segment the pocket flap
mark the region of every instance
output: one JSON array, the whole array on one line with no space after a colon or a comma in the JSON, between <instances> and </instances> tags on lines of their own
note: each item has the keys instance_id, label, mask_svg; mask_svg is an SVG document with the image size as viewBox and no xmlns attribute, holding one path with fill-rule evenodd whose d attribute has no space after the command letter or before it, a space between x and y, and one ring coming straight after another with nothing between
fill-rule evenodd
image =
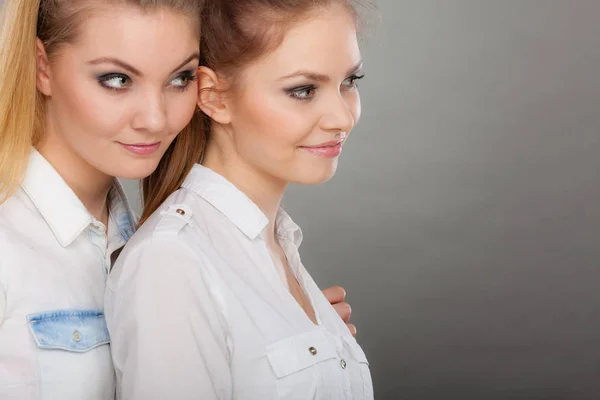
<instances>
[{"instance_id":1,"label":"pocket flap","mask_svg":"<svg viewBox=\"0 0 600 400\"><path fill-rule=\"evenodd\" d=\"M344 341L350 350L351 353L355 360L360 363L364 363L368 365L369 363L365 354L361 347L358 343L354 337L347 336L343 336Z\"/></svg>"},{"instance_id":2,"label":"pocket flap","mask_svg":"<svg viewBox=\"0 0 600 400\"><path fill-rule=\"evenodd\" d=\"M337 355L333 346L327 339L324 332L320 331L314 331L303 334L296 335L274 343L268 346L266 350L268 358L277 378L281 378L312 366L328 359L335 359Z\"/></svg>"},{"instance_id":3,"label":"pocket flap","mask_svg":"<svg viewBox=\"0 0 600 400\"><path fill-rule=\"evenodd\" d=\"M91 310L58 310L34 314L27 316L30 330L38 347L45 349L59 349L76 352L85 352L101 345L109 343L109 335L104 316L102 312Z\"/></svg>"}]
</instances>

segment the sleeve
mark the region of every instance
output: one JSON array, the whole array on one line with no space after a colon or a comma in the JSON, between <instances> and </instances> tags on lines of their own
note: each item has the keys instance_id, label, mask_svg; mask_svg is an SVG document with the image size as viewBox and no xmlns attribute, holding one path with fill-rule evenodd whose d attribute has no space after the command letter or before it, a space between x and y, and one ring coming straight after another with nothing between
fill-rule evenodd
<instances>
[{"instance_id":1,"label":"sleeve","mask_svg":"<svg viewBox=\"0 0 600 400\"><path fill-rule=\"evenodd\" d=\"M185 400L189 399L228 400L232 398L232 388L226 334L219 322L219 316L202 276L202 259L196 252L177 242L176 238L169 240L161 239L152 241L136 249L117 265L116 280L111 282L111 289L107 289L106 316L111 338L111 347L117 375L118 395L122 400L172 399Z\"/></svg>"}]
</instances>

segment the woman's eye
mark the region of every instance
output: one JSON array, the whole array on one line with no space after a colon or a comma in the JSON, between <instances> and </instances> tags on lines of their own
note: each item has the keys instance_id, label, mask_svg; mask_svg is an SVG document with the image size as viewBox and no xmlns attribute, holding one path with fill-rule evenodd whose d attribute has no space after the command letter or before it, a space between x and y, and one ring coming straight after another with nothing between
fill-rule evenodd
<instances>
[{"instance_id":1,"label":"woman's eye","mask_svg":"<svg viewBox=\"0 0 600 400\"><path fill-rule=\"evenodd\" d=\"M316 87L312 86L308 86L310 87L304 87L292 89L288 91L288 95L293 98L295 99L302 100L306 100L310 99L314 97L316 92Z\"/></svg>"},{"instance_id":2,"label":"woman's eye","mask_svg":"<svg viewBox=\"0 0 600 400\"><path fill-rule=\"evenodd\" d=\"M110 74L100 77L99 80L100 84L104 87L110 89L116 90L120 90L125 89L131 86L131 80L128 76L121 74Z\"/></svg>"},{"instance_id":3,"label":"woman's eye","mask_svg":"<svg viewBox=\"0 0 600 400\"><path fill-rule=\"evenodd\" d=\"M170 82L170 86L171 86L177 89L184 90L188 88L191 83L197 80L197 77L193 73L188 71L183 73L176 78L174 79Z\"/></svg>"},{"instance_id":4,"label":"woman's eye","mask_svg":"<svg viewBox=\"0 0 600 400\"><path fill-rule=\"evenodd\" d=\"M365 77L363 76L365 75L353 75L346 79L345 83L344 81L344 86L351 88L353 88L357 87L357 81Z\"/></svg>"}]
</instances>

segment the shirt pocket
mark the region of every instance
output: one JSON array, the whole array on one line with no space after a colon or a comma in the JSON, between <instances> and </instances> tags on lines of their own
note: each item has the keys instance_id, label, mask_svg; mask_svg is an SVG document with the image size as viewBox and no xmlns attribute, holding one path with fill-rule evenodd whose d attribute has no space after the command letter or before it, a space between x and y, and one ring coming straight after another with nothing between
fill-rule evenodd
<instances>
[{"instance_id":1,"label":"shirt pocket","mask_svg":"<svg viewBox=\"0 0 600 400\"><path fill-rule=\"evenodd\" d=\"M367 400L373 400L374 396L372 380L368 360L363 350L354 337L348 336L343 336L343 340L351 356L358 366L358 372L360 373L360 377L362 390L362 399Z\"/></svg>"},{"instance_id":2,"label":"shirt pocket","mask_svg":"<svg viewBox=\"0 0 600 400\"><path fill-rule=\"evenodd\" d=\"M34 314L27 316L30 330L39 349L44 349L63 350L75 352L86 352L96 347L104 345L110 342L108 329L102 312L86 310L61 310Z\"/></svg>"},{"instance_id":3,"label":"shirt pocket","mask_svg":"<svg viewBox=\"0 0 600 400\"><path fill-rule=\"evenodd\" d=\"M329 398L329 394L324 384L324 369L331 368L337 364L337 353L322 331L314 331L287 338L269 345L266 350L268 359L276 377L276 385L279 398L289 400L304 400L318 398Z\"/></svg>"},{"instance_id":4,"label":"shirt pocket","mask_svg":"<svg viewBox=\"0 0 600 400\"><path fill-rule=\"evenodd\" d=\"M37 358L40 384L43 392L53 394L55 398L74 398L99 399L110 398L114 388L114 377L109 346L110 339L103 312L94 310L78 310L69 309L50 311L28 315L27 319L30 331L37 346Z\"/></svg>"}]
</instances>

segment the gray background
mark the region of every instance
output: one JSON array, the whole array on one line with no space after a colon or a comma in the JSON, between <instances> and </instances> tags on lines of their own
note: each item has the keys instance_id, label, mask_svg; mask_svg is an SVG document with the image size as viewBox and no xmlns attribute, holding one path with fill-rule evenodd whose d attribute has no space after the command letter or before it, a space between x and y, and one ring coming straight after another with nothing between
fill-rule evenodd
<instances>
[{"instance_id":1,"label":"gray background","mask_svg":"<svg viewBox=\"0 0 600 400\"><path fill-rule=\"evenodd\" d=\"M339 283L347 288L359 331L358 338L370 359L377 400L482 399L600 399L600 245L599 240L600 148L600 0L378 0L383 22L364 44L367 78L362 82L363 118L345 149L340 170L330 183L315 187L293 187L285 198L286 207L304 229L303 261L322 287ZM131 193L135 197L136 183L127 182Z\"/></svg>"},{"instance_id":2,"label":"gray background","mask_svg":"<svg viewBox=\"0 0 600 400\"><path fill-rule=\"evenodd\" d=\"M381 0L382 26L364 45L367 78L362 84L364 114L344 153L339 174L326 186L293 189L286 198L287 207L305 230L304 261L322 286L341 282L348 290L361 342L370 358L377 399L482 399L600 399L600 174L600 0L504 0L400 1Z\"/></svg>"},{"instance_id":3,"label":"gray background","mask_svg":"<svg viewBox=\"0 0 600 400\"><path fill-rule=\"evenodd\" d=\"M323 186L291 188L285 199L286 208L304 229L303 261L322 287L339 283L347 288L359 334L358 338L370 359L377 400L425 400L600 399L600 174L600 0L581 0L380 0L381 26L371 31L363 46L367 77L362 83L363 117L346 147L337 177Z\"/></svg>"}]
</instances>

